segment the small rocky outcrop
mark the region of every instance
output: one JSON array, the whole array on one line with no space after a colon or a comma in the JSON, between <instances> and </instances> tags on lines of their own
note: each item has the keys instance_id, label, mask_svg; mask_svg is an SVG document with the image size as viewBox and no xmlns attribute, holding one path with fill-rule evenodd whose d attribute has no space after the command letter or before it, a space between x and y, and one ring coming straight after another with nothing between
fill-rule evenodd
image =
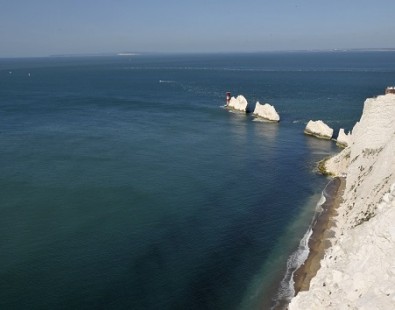
<instances>
[{"instance_id":1,"label":"small rocky outcrop","mask_svg":"<svg viewBox=\"0 0 395 310\"><path fill-rule=\"evenodd\" d=\"M273 122L278 122L280 121L280 117L279 115L273 106L267 103L263 104L263 105L259 103L259 100L256 104L253 114L263 118L266 120Z\"/></svg>"},{"instance_id":2,"label":"small rocky outcrop","mask_svg":"<svg viewBox=\"0 0 395 310\"><path fill-rule=\"evenodd\" d=\"M248 103L246 99L243 95L238 95L237 98L233 97L232 96L227 107L240 111L247 112L247 109Z\"/></svg>"},{"instance_id":3,"label":"small rocky outcrop","mask_svg":"<svg viewBox=\"0 0 395 310\"><path fill-rule=\"evenodd\" d=\"M330 139L332 138L333 134L333 129L331 128L322 121L321 120L315 121L310 120L306 126L305 130L304 131L305 134L314 136L318 138L331 140Z\"/></svg>"},{"instance_id":4,"label":"small rocky outcrop","mask_svg":"<svg viewBox=\"0 0 395 310\"><path fill-rule=\"evenodd\" d=\"M350 145L351 143L351 133L346 134L343 128L341 128L338 135L336 144L341 147L346 147Z\"/></svg>"}]
</instances>

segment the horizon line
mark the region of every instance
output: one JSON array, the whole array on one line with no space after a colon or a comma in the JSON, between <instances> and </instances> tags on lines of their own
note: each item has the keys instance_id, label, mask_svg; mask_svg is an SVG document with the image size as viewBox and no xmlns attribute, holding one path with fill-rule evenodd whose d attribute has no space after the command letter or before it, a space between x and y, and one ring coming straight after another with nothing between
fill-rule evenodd
<instances>
[{"instance_id":1,"label":"horizon line","mask_svg":"<svg viewBox=\"0 0 395 310\"><path fill-rule=\"evenodd\" d=\"M109 52L89 53L91 52L83 53L55 54L44 55L40 56L0 56L0 59L4 59L33 58L51 58L86 57L112 57L117 56L119 57L151 55L203 55L240 54L282 53L294 53L301 52L299 53L329 52L395 52L395 47L384 47L382 48L343 48L321 49L302 49L272 50L250 51L212 51L204 52L200 51L194 52L189 51L189 52L184 51L176 52L178 51L168 52L155 51L133 52L124 51L118 52Z\"/></svg>"}]
</instances>

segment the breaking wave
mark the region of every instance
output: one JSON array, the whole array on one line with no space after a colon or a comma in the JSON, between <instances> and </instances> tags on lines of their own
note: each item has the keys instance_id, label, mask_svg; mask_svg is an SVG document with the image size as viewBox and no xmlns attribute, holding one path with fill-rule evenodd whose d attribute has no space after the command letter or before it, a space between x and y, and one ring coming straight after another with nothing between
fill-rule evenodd
<instances>
[{"instance_id":1,"label":"breaking wave","mask_svg":"<svg viewBox=\"0 0 395 310\"><path fill-rule=\"evenodd\" d=\"M287 261L286 273L280 283L278 291L276 295L273 299L273 305L272 309L278 309L280 305L284 304L288 304L295 294L294 283L293 276L295 271L301 267L308 257L310 251L308 243L311 236L313 232L313 228L317 218L323 210L322 207L326 200L326 186L322 193L320 199L316 205L316 212L310 225L307 231L304 235L299 244L297 249L291 254Z\"/></svg>"}]
</instances>

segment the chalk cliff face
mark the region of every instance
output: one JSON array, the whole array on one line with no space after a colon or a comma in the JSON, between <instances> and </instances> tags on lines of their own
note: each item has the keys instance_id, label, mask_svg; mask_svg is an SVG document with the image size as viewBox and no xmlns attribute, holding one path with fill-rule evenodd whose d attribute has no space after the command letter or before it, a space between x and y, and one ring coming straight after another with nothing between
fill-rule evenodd
<instances>
[{"instance_id":1,"label":"chalk cliff face","mask_svg":"<svg viewBox=\"0 0 395 310\"><path fill-rule=\"evenodd\" d=\"M350 145L326 163L326 169L336 175L346 175L346 187L343 197L343 202L339 208L336 219L335 236L332 241L332 245L321 262L321 268L311 282L309 291L300 293L294 298L289 306L290 309L395 309L395 94L388 94L375 98L366 100L361 120L354 126Z\"/></svg>"},{"instance_id":2,"label":"chalk cliff face","mask_svg":"<svg viewBox=\"0 0 395 310\"><path fill-rule=\"evenodd\" d=\"M257 102L253 113L258 116L270 121L274 122L278 122L280 121L280 117L279 115L273 106L267 103L263 104L263 105L258 102Z\"/></svg>"},{"instance_id":3,"label":"chalk cliff face","mask_svg":"<svg viewBox=\"0 0 395 310\"><path fill-rule=\"evenodd\" d=\"M228 107L241 111L246 112L247 110L248 103L245 97L241 95L240 95L236 97L238 98L232 97L229 102Z\"/></svg>"},{"instance_id":4,"label":"chalk cliff face","mask_svg":"<svg viewBox=\"0 0 395 310\"><path fill-rule=\"evenodd\" d=\"M327 139L331 139L333 134L333 129L331 128L322 121L321 120L315 121L310 120L306 126L304 133L310 135L314 136L318 138Z\"/></svg>"}]
</instances>

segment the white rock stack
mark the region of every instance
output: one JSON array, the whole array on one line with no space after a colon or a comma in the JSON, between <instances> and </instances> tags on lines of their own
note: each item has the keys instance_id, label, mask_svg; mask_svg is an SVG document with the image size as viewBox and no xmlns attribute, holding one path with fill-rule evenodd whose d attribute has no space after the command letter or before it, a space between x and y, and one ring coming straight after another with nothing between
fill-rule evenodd
<instances>
[{"instance_id":1,"label":"white rock stack","mask_svg":"<svg viewBox=\"0 0 395 310\"><path fill-rule=\"evenodd\" d=\"M338 146L345 147L349 146L351 143L351 133L346 134L343 128L342 127L339 131L339 133L337 139L337 143L336 143Z\"/></svg>"},{"instance_id":2,"label":"white rock stack","mask_svg":"<svg viewBox=\"0 0 395 310\"><path fill-rule=\"evenodd\" d=\"M259 103L259 100L256 104L255 109L253 113L254 114L267 120L273 122L278 122L280 121L280 117L279 115L273 106L267 103L263 104L263 105Z\"/></svg>"},{"instance_id":3,"label":"white rock stack","mask_svg":"<svg viewBox=\"0 0 395 310\"><path fill-rule=\"evenodd\" d=\"M245 112L247 112L247 109L248 103L246 99L243 95L240 95L236 97L238 98L232 97L231 98L229 102L228 107L233 108L233 109Z\"/></svg>"},{"instance_id":4,"label":"white rock stack","mask_svg":"<svg viewBox=\"0 0 395 310\"><path fill-rule=\"evenodd\" d=\"M343 202L337 210L336 225L333 229L335 234L332 244L321 261L321 267L316 276L311 280L309 291L301 292L294 298L289 306L290 310L301 309L395 309L395 95L390 94L365 100L363 113L360 122L355 125L352 131L352 144L336 156L326 162L326 170L336 175L346 175L346 186L343 198Z\"/></svg>"},{"instance_id":5,"label":"white rock stack","mask_svg":"<svg viewBox=\"0 0 395 310\"><path fill-rule=\"evenodd\" d=\"M333 134L333 129L331 128L322 121L321 120L315 121L310 120L306 126L305 130L304 131L305 134L314 136L318 138L331 140L330 139L332 138Z\"/></svg>"}]
</instances>

